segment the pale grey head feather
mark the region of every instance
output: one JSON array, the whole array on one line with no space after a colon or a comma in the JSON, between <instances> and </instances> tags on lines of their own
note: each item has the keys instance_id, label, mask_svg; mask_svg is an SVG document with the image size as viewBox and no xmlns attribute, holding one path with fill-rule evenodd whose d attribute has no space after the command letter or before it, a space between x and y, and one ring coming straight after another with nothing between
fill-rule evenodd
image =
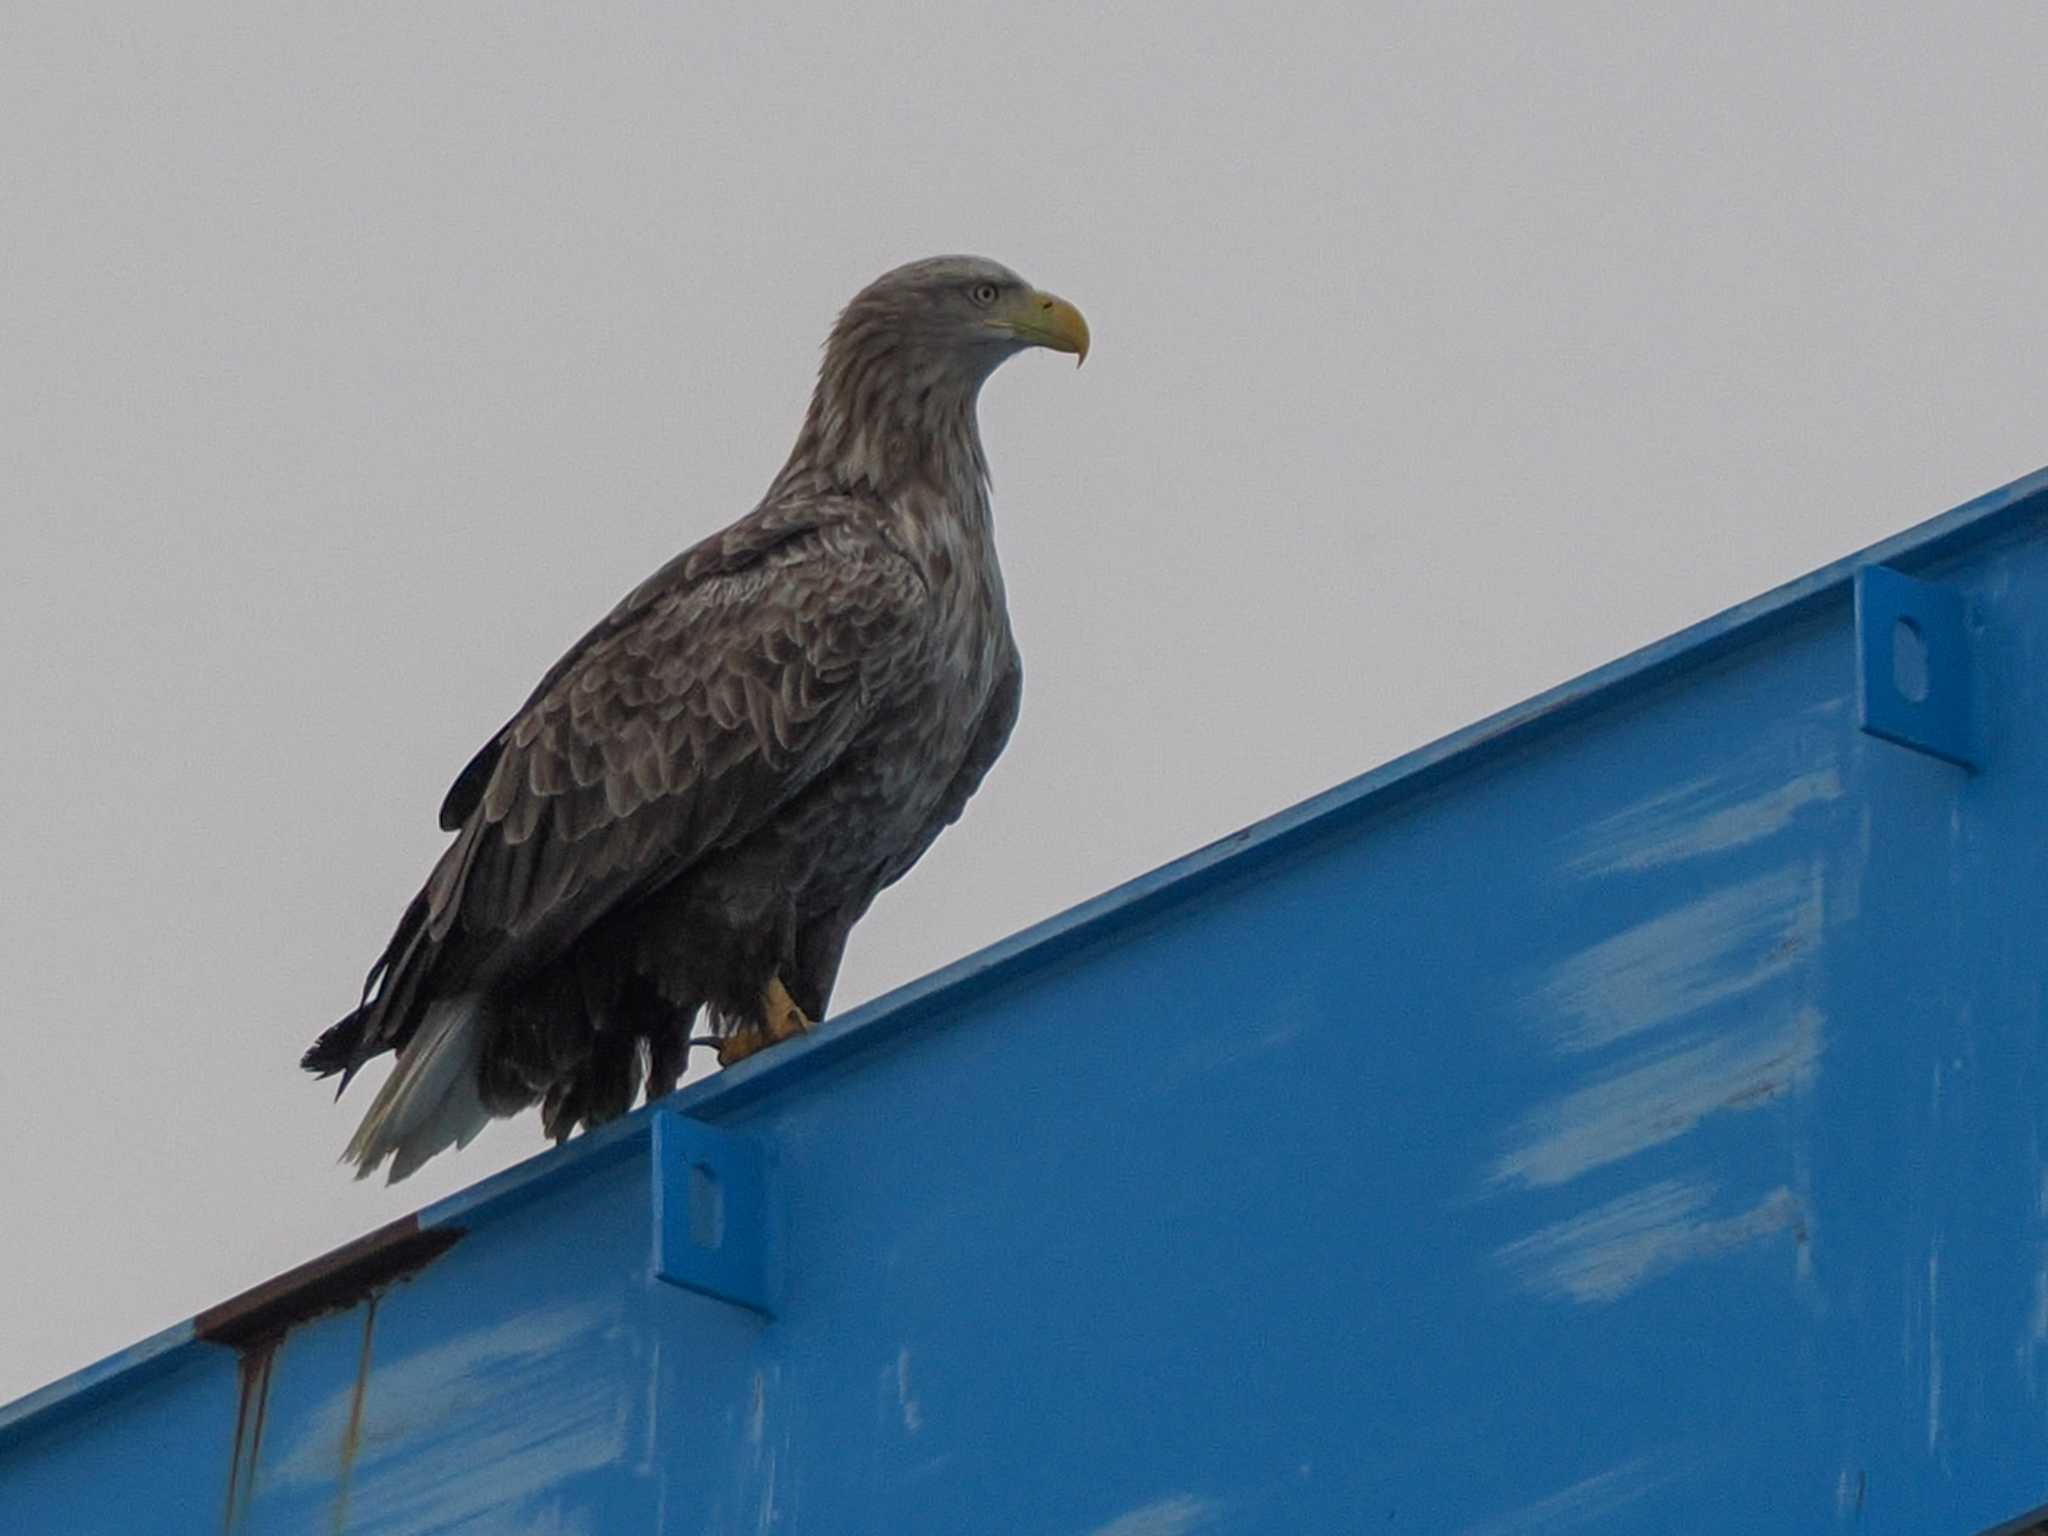
<instances>
[{"instance_id":1,"label":"pale grey head feather","mask_svg":"<svg viewBox=\"0 0 2048 1536\"><path fill-rule=\"evenodd\" d=\"M888 495L907 477L937 470L946 490L984 491L988 473L975 411L980 388L992 372L1027 343L988 328L986 294L1008 295L1029 287L1016 272L990 259L964 255L927 258L894 269L869 284L842 311L828 339L810 409L777 489L856 490Z\"/></svg>"}]
</instances>

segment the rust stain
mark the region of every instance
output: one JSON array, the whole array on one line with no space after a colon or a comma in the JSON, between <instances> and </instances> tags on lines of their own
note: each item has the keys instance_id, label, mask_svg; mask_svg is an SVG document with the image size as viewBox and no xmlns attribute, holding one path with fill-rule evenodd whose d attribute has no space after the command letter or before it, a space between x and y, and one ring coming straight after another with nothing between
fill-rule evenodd
<instances>
[{"instance_id":1,"label":"rust stain","mask_svg":"<svg viewBox=\"0 0 2048 1536\"><path fill-rule=\"evenodd\" d=\"M367 1303L349 1416L341 1444L334 1532L344 1530L350 1476L358 1450L378 1297L387 1286L410 1277L459 1242L464 1234L460 1228L421 1229L416 1216L409 1215L201 1313L193 1322L195 1336L237 1351L238 1400L222 1531L233 1536L253 1501L268 1396L277 1350L294 1327L312 1319Z\"/></svg>"},{"instance_id":2,"label":"rust stain","mask_svg":"<svg viewBox=\"0 0 2048 1536\"><path fill-rule=\"evenodd\" d=\"M349 1310L386 1284L414 1274L462 1239L463 1230L454 1228L421 1229L415 1216L408 1215L197 1315L193 1327L197 1337L244 1350L265 1339L274 1339L300 1323L330 1312Z\"/></svg>"},{"instance_id":3,"label":"rust stain","mask_svg":"<svg viewBox=\"0 0 2048 1536\"><path fill-rule=\"evenodd\" d=\"M233 1533L253 1499L270 1383L277 1345L282 1337L273 1337L242 1350L238 1363L238 1402L223 1520L223 1532Z\"/></svg>"},{"instance_id":4,"label":"rust stain","mask_svg":"<svg viewBox=\"0 0 2048 1536\"><path fill-rule=\"evenodd\" d=\"M361 1343L356 1370L351 1390L349 1410L340 1445L336 1497L332 1530L335 1536L342 1536L346 1529L350 1479L361 1442L362 1420L371 1361L375 1322L379 1296L374 1292L366 1303Z\"/></svg>"}]
</instances>

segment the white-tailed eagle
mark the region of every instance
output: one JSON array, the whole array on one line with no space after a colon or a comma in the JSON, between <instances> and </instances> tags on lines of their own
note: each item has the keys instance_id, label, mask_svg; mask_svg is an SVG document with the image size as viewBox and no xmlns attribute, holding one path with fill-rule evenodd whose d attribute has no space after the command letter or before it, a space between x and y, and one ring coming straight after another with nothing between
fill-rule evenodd
<instances>
[{"instance_id":1,"label":"white-tailed eagle","mask_svg":"<svg viewBox=\"0 0 2048 1536\"><path fill-rule=\"evenodd\" d=\"M851 927L958 816L1009 738L1022 682L997 559L976 399L994 368L1029 346L1086 355L1088 331L1077 309L986 259L942 256L897 268L861 291L833 327L809 410L788 461L754 510L659 569L577 643L456 778L439 815L454 837L370 973L360 1006L321 1035L302 1062L313 1073L350 1075L382 1051L399 1056L345 1154L363 1176L385 1163L399 1180L443 1147L465 1144L488 1120L540 1104L546 1132L559 1139L674 1089L700 1012L726 1064L802 1031L825 1011Z\"/></svg>"}]
</instances>

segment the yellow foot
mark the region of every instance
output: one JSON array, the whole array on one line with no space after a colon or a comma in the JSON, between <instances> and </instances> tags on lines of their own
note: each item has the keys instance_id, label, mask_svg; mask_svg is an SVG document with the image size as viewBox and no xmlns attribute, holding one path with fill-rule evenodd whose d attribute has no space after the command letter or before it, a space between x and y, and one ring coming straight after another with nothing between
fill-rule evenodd
<instances>
[{"instance_id":1,"label":"yellow foot","mask_svg":"<svg viewBox=\"0 0 2048 1536\"><path fill-rule=\"evenodd\" d=\"M750 1024L732 1033L719 1042L718 1059L722 1067L730 1066L769 1046L810 1031L811 1023L791 997L777 975L772 978L762 992L762 1018L760 1024Z\"/></svg>"}]
</instances>

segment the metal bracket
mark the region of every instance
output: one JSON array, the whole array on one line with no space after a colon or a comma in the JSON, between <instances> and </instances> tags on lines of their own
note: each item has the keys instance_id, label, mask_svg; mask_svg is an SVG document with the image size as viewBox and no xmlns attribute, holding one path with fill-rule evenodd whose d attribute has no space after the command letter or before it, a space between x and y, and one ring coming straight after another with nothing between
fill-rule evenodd
<instances>
[{"instance_id":1,"label":"metal bracket","mask_svg":"<svg viewBox=\"0 0 2048 1536\"><path fill-rule=\"evenodd\" d=\"M1854 579L1859 720L1864 731L1974 770L1981 763L1974 728L1966 603L1956 590L1914 579L1882 565L1859 568Z\"/></svg>"},{"instance_id":2,"label":"metal bracket","mask_svg":"<svg viewBox=\"0 0 2048 1536\"><path fill-rule=\"evenodd\" d=\"M670 1110L659 1110L651 1119L654 1270L657 1279L773 1317L769 1291L769 1212L765 1158L760 1144L749 1136L722 1130Z\"/></svg>"}]
</instances>

